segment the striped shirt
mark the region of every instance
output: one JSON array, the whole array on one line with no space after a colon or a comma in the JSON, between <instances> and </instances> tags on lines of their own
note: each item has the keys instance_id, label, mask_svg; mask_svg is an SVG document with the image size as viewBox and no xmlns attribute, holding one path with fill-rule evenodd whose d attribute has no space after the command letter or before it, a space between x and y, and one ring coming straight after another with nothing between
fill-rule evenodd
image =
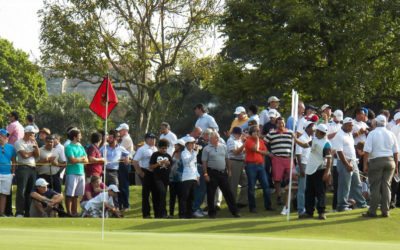
<instances>
[{"instance_id":1,"label":"striped shirt","mask_svg":"<svg viewBox=\"0 0 400 250\"><path fill-rule=\"evenodd\" d=\"M289 157L291 156L292 140L292 133L294 133L290 130L287 130L283 132L278 132L275 130L273 130L266 135L265 139L269 146L268 148L270 149L271 153L275 155L276 156Z\"/></svg>"}]
</instances>

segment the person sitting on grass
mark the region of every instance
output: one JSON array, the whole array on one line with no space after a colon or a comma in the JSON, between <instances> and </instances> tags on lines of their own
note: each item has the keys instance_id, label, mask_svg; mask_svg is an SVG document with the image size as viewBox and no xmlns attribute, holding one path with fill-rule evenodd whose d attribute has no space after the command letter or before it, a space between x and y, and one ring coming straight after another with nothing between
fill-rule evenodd
<instances>
[{"instance_id":1,"label":"person sitting on grass","mask_svg":"<svg viewBox=\"0 0 400 250\"><path fill-rule=\"evenodd\" d=\"M82 216L83 217L102 218L103 216L108 217L110 215L114 217L121 218L122 216L119 210L115 207L113 199L114 198L118 196L119 190L117 186L113 184L107 188L107 192L103 192L95 197L89 200L86 204L83 211ZM104 204L104 215L103 212L103 202Z\"/></svg>"},{"instance_id":2,"label":"person sitting on grass","mask_svg":"<svg viewBox=\"0 0 400 250\"><path fill-rule=\"evenodd\" d=\"M58 210L58 206L60 205L64 198L62 194L58 193L51 189L47 187L49 183L43 178L38 178L35 183L35 188L32 190L31 195L32 200L30 208L30 217L55 217L56 213L54 213Z\"/></svg>"},{"instance_id":3,"label":"person sitting on grass","mask_svg":"<svg viewBox=\"0 0 400 250\"><path fill-rule=\"evenodd\" d=\"M106 187L104 183L102 182L101 177L97 176L91 176L90 181L90 183L87 183L85 186L85 192L80 203L82 209L84 209L85 206L87 202L101 193Z\"/></svg>"}]
</instances>

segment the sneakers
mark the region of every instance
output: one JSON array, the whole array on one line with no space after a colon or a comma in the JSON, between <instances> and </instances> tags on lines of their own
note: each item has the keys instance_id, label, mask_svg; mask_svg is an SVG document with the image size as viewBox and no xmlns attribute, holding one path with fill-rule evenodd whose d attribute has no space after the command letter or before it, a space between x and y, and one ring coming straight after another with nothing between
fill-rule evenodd
<instances>
[{"instance_id":1,"label":"sneakers","mask_svg":"<svg viewBox=\"0 0 400 250\"><path fill-rule=\"evenodd\" d=\"M336 211L341 212L352 211L352 208L346 207L344 208L339 210L339 209Z\"/></svg>"},{"instance_id":2,"label":"sneakers","mask_svg":"<svg viewBox=\"0 0 400 250\"><path fill-rule=\"evenodd\" d=\"M326 216L325 213L321 213L320 215L319 213L318 219L321 220L326 220Z\"/></svg>"},{"instance_id":3,"label":"sneakers","mask_svg":"<svg viewBox=\"0 0 400 250\"><path fill-rule=\"evenodd\" d=\"M23 218L24 216L20 214L19 214L14 217L18 218Z\"/></svg>"},{"instance_id":4,"label":"sneakers","mask_svg":"<svg viewBox=\"0 0 400 250\"><path fill-rule=\"evenodd\" d=\"M290 213L289 209L285 206L284 206L281 212L281 215L288 215Z\"/></svg>"},{"instance_id":5,"label":"sneakers","mask_svg":"<svg viewBox=\"0 0 400 250\"><path fill-rule=\"evenodd\" d=\"M198 218L203 218L204 216L203 212L199 210L197 210L193 213L193 217Z\"/></svg>"}]
</instances>

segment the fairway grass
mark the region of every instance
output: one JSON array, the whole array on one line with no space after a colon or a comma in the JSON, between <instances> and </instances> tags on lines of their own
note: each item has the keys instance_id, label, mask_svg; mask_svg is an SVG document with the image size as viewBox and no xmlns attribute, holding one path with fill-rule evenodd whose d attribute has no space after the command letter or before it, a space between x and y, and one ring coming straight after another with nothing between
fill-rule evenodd
<instances>
[{"instance_id":1,"label":"fairway grass","mask_svg":"<svg viewBox=\"0 0 400 250\"><path fill-rule=\"evenodd\" d=\"M224 205L217 219L140 219L140 204L134 201L138 201L140 192L135 188L132 195L132 210L122 219L106 219L104 241L101 232L101 219L85 218L53 218L49 219L27 218L0 218L0 243L1 249L38 249L42 250L49 249L107 249L111 250L124 249L183 249L188 250L207 249L239 249L243 250L252 249L283 249L288 250L333 249L338 250L351 249L370 250L383 249L387 250L400 249L400 209L391 210L391 218L380 218L372 219L362 218L361 214L365 209L339 213L328 213L326 222L314 219L298 220L296 214L292 212L291 221L286 221L286 217L279 215L279 211L271 212L265 212L261 210L256 214L249 214L245 208L241 213L243 217L235 219L230 216Z\"/></svg>"}]
</instances>

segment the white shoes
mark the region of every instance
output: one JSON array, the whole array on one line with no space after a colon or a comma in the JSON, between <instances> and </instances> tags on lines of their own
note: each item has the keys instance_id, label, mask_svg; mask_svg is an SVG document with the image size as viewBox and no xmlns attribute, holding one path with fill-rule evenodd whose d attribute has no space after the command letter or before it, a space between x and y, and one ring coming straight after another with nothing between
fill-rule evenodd
<instances>
[{"instance_id":1,"label":"white shoes","mask_svg":"<svg viewBox=\"0 0 400 250\"><path fill-rule=\"evenodd\" d=\"M281 215L288 215L290 213L289 209L285 206L284 206L281 212Z\"/></svg>"},{"instance_id":2,"label":"white shoes","mask_svg":"<svg viewBox=\"0 0 400 250\"><path fill-rule=\"evenodd\" d=\"M197 218L203 218L204 216L203 212L200 210L196 210L193 214L194 217Z\"/></svg>"}]
</instances>

